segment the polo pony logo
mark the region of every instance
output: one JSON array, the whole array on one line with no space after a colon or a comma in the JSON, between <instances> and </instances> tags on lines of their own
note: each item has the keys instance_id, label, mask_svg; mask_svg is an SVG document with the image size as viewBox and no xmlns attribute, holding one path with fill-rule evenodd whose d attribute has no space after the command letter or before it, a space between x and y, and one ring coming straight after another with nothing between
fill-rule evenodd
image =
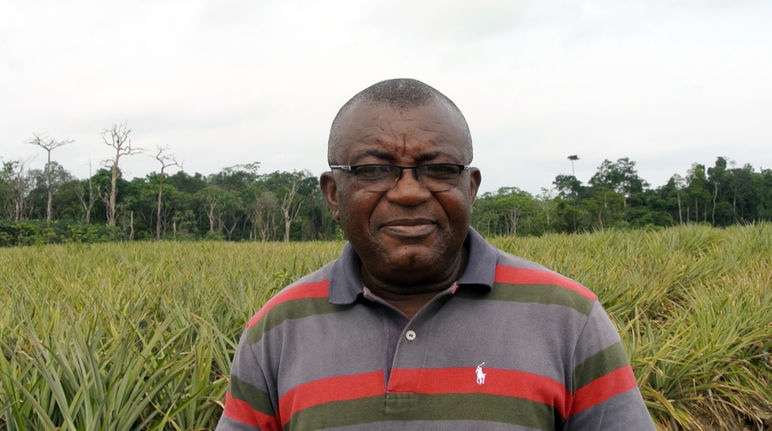
<instances>
[{"instance_id":1,"label":"polo pony logo","mask_svg":"<svg viewBox=\"0 0 772 431\"><path fill-rule=\"evenodd\" d=\"M486 364L485 363L484 361L477 366L475 371L476 377L476 383L479 385L483 385L485 382L486 375L483 371L482 366Z\"/></svg>"}]
</instances>

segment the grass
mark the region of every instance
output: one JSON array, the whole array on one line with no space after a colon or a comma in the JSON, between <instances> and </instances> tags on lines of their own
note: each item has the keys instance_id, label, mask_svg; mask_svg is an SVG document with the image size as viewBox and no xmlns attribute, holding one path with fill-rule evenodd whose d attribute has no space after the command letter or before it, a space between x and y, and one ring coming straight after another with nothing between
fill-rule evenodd
<instances>
[{"instance_id":1,"label":"grass","mask_svg":"<svg viewBox=\"0 0 772 431\"><path fill-rule=\"evenodd\" d=\"M0 430L55 429L73 430L136 429L179 430L212 429L220 414L231 356L244 323L278 289L336 257L343 243L235 243L213 242L177 243L173 242L53 246L0 249ZM723 229L693 226L651 231L609 231L583 235L552 235L539 238L496 238L491 241L500 248L539 262L587 285L598 294L623 336L646 404L660 429L764 429L772 425L772 227L764 224Z\"/></svg>"}]
</instances>

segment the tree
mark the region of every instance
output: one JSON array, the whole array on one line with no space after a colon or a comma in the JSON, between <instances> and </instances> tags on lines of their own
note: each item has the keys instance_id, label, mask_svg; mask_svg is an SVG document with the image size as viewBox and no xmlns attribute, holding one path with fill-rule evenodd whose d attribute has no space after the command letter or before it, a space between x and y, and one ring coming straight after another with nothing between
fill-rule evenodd
<instances>
[{"instance_id":1,"label":"tree","mask_svg":"<svg viewBox=\"0 0 772 431\"><path fill-rule=\"evenodd\" d=\"M279 205L278 200L273 192L267 190L254 197L254 203L252 210L253 223L262 241L269 241L276 235L277 227L277 222L276 222Z\"/></svg>"},{"instance_id":2,"label":"tree","mask_svg":"<svg viewBox=\"0 0 772 431\"><path fill-rule=\"evenodd\" d=\"M562 199L579 199L581 196L583 187L580 181L574 176L570 176L559 174L552 183L556 188L558 192L558 196Z\"/></svg>"},{"instance_id":3,"label":"tree","mask_svg":"<svg viewBox=\"0 0 772 431\"><path fill-rule=\"evenodd\" d=\"M28 190L32 188L31 179L26 173L29 169L26 169L28 161L17 160L4 163L2 173L3 181L6 185L7 191L10 196L9 209L9 213L16 222L20 221L24 218L25 200Z\"/></svg>"},{"instance_id":4,"label":"tree","mask_svg":"<svg viewBox=\"0 0 772 431\"><path fill-rule=\"evenodd\" d=\"M702 220L703 222L707 221L707 215L708 201L712 194L709 188L704 165L695 163L689 170L686 178L687 184L687 190L690 198L689 203L694 202L694 222L700 222L700 208L703 213ZM687 210L687 222L689 219L690 210Z\"/></svg>"},{"instance_id":5,"label":"tree","mask_svg":"<svg viewBox=\"0 0 772 431\"><path fill-rule=\"evenodd\" d=\"M173 155L167 154L168 148L158 146L155 158L161 165L161 168L159 178L159 184L157 202L156 233L155 240L160 240L161 220L162 197L163 191L164 169L171 167L178 167L182 168L181 164L177 162Z\"/></svg>"},{"instance_id":6,"label":"tree","mask_svg":"<svg viewBox=\"0 0 772 431\"><path fill-rule=\"evenodd\" d=\"M51 169L51 152L55 149L73 142L73 140L64 140L58 141L54 139L45 138L36 134L33 134L33 138L27 143L29 144L38 146L44 149L47 154L47 162L45 167L45 171L47 180L47 193L46 216L46 221L50 222L52 218L51 211L52 213L52 201L53 189Z\"/></svg>"},{"instance_id":7,"label":"tree","mask_svg":"<svg viewBox=\"0 0 772 431\"><path fill-rule=\"evenodd\" d=\"M88 202L86 202L84 186L78 187L75 191L78 199L83 209L84 222L87 224L90 224L90 217L94 202L94 190L92 180L92 173L91 162L89 159L89 176L86 182L88 190Z\"/></svg>"},{"instance_id":8,"label":"tree","mask_svg":"<svg viewBox=\"0 0 772 431\"><path fill-rule=\"evenodd\" d=\"M284 224L285 228L284 233L284 241L289 243L291 224L297 217L300 210L302 201L300 200L294 200L297 193L298 185L300 180L298 178L294 178L282 199L280 205L284 219Z\"/></svg>"},{"instance_id":9,"label":"tree","mask_svg":"<svg viewBox=\"0 0 772 431\"><path fill-rule=\"evenodd\" d=\"M0 171L0 203L2 206L2 218L13 219L16 214L15 207L16 185L15 187L16 175L16 171L19 161L9 161L7 162L3 162L2 168Z\"/></svg>"},{"instance_id":10,"label":"tree","mask_svg":"<svg viewBox=\"0 0 772 431\"><path fill-rule=\"evenodd\" d=\"M485 235L539 235L543 233L547 222L543 216L544 209L532 195L515 187L501 187L495 193L487 192L475 200L472 215L472 225L479 231Z\"/></svg>"},{"instance_id":11,"label":"tree","mask_svg":"<svg viewBox=\"0 0 772 431\"><path fill-rule=\"evenodd\" d=\"M221 221L220 215L221 209L220 201L222 200L223 190L216 186L212 185L208 185L196 193L196 198L200 205L204 210L209 223L209 236L216 236L220 226L216 226L216 222Z\"/></svg>"},{"instance_id":12,"label":"tree","mask_svg":"<svg viewBox=\"0 0 772 431\"><path fill-rule=\"evenodd\" d=\"M725 187L726 178L727 170L726 172L727 163L726 159L722 157L718 157L715 163L715 166L707 169L708 175L708 183L712 184L713 192L711 216L711 225L716 227L716 217L717 201L719 198L719 188ZM720 216L719 221L720 223L722 221Z\"/></svg>"},{"instance_id":13,"label":"tree","mask_svg":"<svg viewBox=\"0 0 772 431\"><path fill-rule=\"evenodd\" d=\"M127 127L126 122L122 124L115 124L109 129L105 129L102 134L102 138L105 144L114 149L115 153L114 157L106 161L111 173L111 182L109 200L107 207L107 223L111 226L115 226L116 202L117 189L116 184L119 172L119 162L121 157L137 154L142 152L143 148L134 147L129 137L131 130Z\"/></svg>"},{"instance_id":14,"label":"tree","mask_svg":"<svg viewBox=\"0 0 772 431\"><path fill-rule=\"evenodd\" d=\"M567 158L571 161L572 169L572 176L576 177L575 176L574 163L574 161L580 160L579 159L578 155L569 155Z\"/></svg>"},{"instance_id":15,"label":"tree","mask_svg":"<svg viewBox=\"0 0 772 431\"><path fill-rule=\"evenodd\" d=\"M28 171L27 177L34 186L30 191L27 197L28 202L27 205L30 209L30 214L33 218L40 219L45 218L47 223L50 223L53 218L57 217L62 203L56 198L59 193L62 186L68 183L76 181L74 176L55 161L46 164L45 170L34 169ZM52 204L55 203L59 203L58 207ZM56 190L56 195L51 192Z\"/></svg>"},{"instance_id":16,"label":"tree","mask_svg":"<svg viewBox=\"0 0 772 431\"><path fill-rule=\"evenodd\" d=\"M575 176L561 175L557 175L553 183L558 192L556 210L558 217L565 223L563 229L569 232L576 232L583 213L578 209L579 201L586 195L587 190Z\"/></svg>"},{"instance_id":17,"label":"tree","mask_svg":"<svg viewBox=\"0 0 772 431\"><path fill-rule=\"evenodd\" d=\"M589 182L592 187L600 188L604 187L622 195L624 199L622 205L626 208L628 199L635 193L641 193L648 184L639 177L634 162L625 157L619 159L615 162L605 159Z\"/></svg>"}]
</instances>

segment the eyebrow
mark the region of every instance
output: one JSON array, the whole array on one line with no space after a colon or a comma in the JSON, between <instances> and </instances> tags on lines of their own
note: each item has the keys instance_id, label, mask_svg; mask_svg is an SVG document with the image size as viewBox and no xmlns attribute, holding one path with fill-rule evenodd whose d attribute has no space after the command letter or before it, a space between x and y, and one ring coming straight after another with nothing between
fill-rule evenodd
<instances>
[{"instance_id":1,"label":"eyebrow","mask_svg":"<svg viewBox=\"0 0 772 431\"><path fill-rule=\"evenodd\" d=\"M394 163L395 158L391 153L377 149L370 149L359 154L353 159L352 164L356 164L361 159L369 156L384 160L390 163ZM434 151L425 153L418 156L415 161L417 165L424 163L422 162L430 161L443 156L453 159L450 154L440 151Z\"/></svg>"}]
</instances>

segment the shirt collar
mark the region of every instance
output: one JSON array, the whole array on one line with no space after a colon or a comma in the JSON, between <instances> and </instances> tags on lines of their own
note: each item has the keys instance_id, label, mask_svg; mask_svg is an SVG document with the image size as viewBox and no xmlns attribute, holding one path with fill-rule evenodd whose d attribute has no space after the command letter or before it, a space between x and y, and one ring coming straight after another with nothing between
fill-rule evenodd
<instances>
[{"instance_id":1,"label":"shirt collar","mask_svg":"<svg viewBox=\"0 0 772 431\"><path fill-rule=\"evenodd\" d=\"M338 259L334 262L329 279L329 303L339 305L352 304L363 292L363 284L361 278L361 262L350 243L346 243ZM470 228L464 243L469 251L469 258L464 272L458 280L460 286L468 285L477 286L489 292L493 287L498 251L484 240L474 229Z\"/></svg>"}]
</instances>

